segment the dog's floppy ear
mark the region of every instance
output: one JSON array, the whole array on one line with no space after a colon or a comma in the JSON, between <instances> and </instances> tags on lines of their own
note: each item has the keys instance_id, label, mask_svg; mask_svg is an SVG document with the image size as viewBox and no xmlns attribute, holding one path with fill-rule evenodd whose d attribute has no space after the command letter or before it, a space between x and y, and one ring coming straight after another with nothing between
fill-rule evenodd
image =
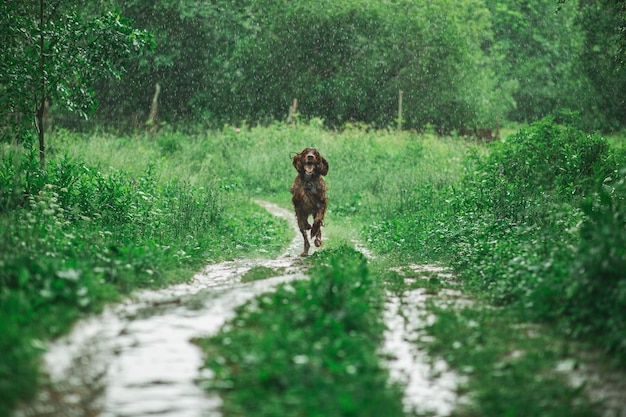
<instances>
[{"instance_id":1,"label":"dog's floppy ear","mask_svg":"<svg viewBox=\"0 0 626 417\"><path fill-rule=\"evenodd\" d=\"M329 165L326 159L320 156L321 161L319 167L319 171L320 175L325 176L327 175L329 169Z\"/></svg>"},{"instance_id":2,"label":"dog's floppy ear","mask_svg":"<svg viewBox=\"0 0 626 417\"><path fill-rule=\"evenodd\" d=\"M303 170L304 169L303 164L302 157L302 153L298 153L292 157L292 162L295 169L299 172Z\"/></svg>"}]
</instances>

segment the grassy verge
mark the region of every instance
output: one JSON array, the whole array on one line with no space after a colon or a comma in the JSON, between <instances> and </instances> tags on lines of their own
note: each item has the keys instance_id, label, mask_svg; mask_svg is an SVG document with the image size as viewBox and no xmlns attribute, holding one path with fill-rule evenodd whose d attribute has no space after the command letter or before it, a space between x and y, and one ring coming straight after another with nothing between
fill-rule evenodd
<instances>
[{"instance_id":1,"label":"grassy verge","mask_svg":"<svg viewBox=\"0 0 626 417\"><path fill-rule=\"evenodd\" d=\"M309 146L317 146L330 163L325 253L346 255L341 243L356 238L388 257L396 267L412 262L441 262L453 264L466 290L503 310L441 314L442 334L448 326L466 337L468 349L479 345L477 339L516 339L506 328L528 321L555 324L567 337L584 337L607 351L607 358L623 359L624 299L624 195L623 153L606 146L603 140L545 121L509 137L505 142L485 146L458 139L406 132L374 131L361 126L347 126L341 133L325 130L315 121L295 126L282 125L190 133L166 129L154 136L83 136L59 130L49 141L51 158L47 169L39 172L35 158L22 158L4 148L1 173L0 314L0 351L0 413L34 390L42 339L60 334L78 317L100 309L103 303L120 298L135 287L162 285L187 278L202 262L242 256L270 256L287 242L285 225L248 202L251 195L289 206L289 187L295 175L289 156ZM457 367L473 367L470 391L482 392L492 384L490 395L477 396L483 404L505 402L514 389L500 391L489 367L478 367L437 349ZM290 297L308 293L297 284L283 287L278 298L260 309L272 319L241 310L243 318L267 326L288 316L283 300L299 304L306 315L310 305ZM545 357L558 362L558 349L545 338L532 349L521 340L505 347L509 352L537 350L527 357ZM474 330L461 328L467 320L503 329L498 335L476 335ZM530 374L552 369L550 365L522 366ZM531 403L536 400L520 385L515 394ZM508 353L493 350L492 369ZM257 270L246 279L261 279L274 272ZM538 387L527 377L510 380ZM566 394L559 397L566 404L577 404ZM304 328L290 330L304 340ZM378 280L379 273L368 273L368 280ZM442 283L430 280L433 292ZM252 325L251 338L261 337ZM401 284L387 273L392 286ZM237 394L226 389L223 393L234 398Z\"/></svg>"},{"instance_id":2,"label":"grassy verge","mask_svg":"<svg viewBox=\"0 0 626 417\"><path fill-rule=\"evenodd\" d=\"M359 253L344 246L317 253L314 257L310 280L294 282L280 286L276 292L263 295L239 308L237 318L230 322L216 336L196 341L207 352L206 366L214 372L214 378L205 382L206 388L219 391L224 403L224 415L259 416L294 415L323 416L402 416L401 393L397 388L388 386L386 374L380 366L376 352L379 345L382 331L380 312L383 299L380 284L369 274L366 259Z\"/></svg>"},{"instance_id":3,"label":"grassy verge","mask_svg":"<svg viewBox=\"0 0 626 417\"><path fill-rule=\"evenodd\" d=\"M433 356L443 357L451 366L469 377L465 389L471 400L470 404L457 410L455 416L505 416L586 417L599 416L600 412L587 399L582 386L574 388L567 383L565 374L556 372L559 364L571 359L567 354L567 343L561 342L553 335L544 333L541 329L519 320L519 316L505 309L462 308L458 309L441 308L431 305L430 310L437 318L436 322L426 330L433 338L433 342L425 346Z\"/></svg>"},{"instance_id":4,"label":"grassy verge","mask_svg":"<svg viewBox=\"0 0 626 417\"><path fill-rule=\"evenodd\" d=\"M623 152L610 147L606 140L596 135L589 135L569 127L559 125L549 118L520 131L503 142L491 145L488 152L467 154L458 178L444 187L435 188L428 184L417 185L402 201L395 200L369 228L369 239L373 246L383 252L392 251L414 261L442 261L453 265L470 291L496 305L514 307L525 319L557 325L565 335L592 341L623 366L626 362L626 323L623 312L626 308L626 164Z\"/></svg>"},{"instance_id":5,"label":"grassy verge","mask_svg":"<svg viewBox=\"0 0 626 417\"><path fill-rule=\"evenodd\" d=\"M16 402L33 396L39 377L39 357L43 353L44 341L66 332L77 319L101 310L104 304L118 300L137 288L162 286L187 280L202 265L227 258L275 255L290 239L287 223L271 216L249 200L247 195L219 185L217 180L207 180L193 185L177 177L160 175L158 164L152 164L141 159L142 154L135 154L136 162L144 168L130 172L115 168L100 169L100 164L89 165L64 156L61 148L49 159L45 170L40 169L35 154L24 154L11 147L3 147L0 174L0 333L0 415L8 415ZM110 155L111 161L133 149L122 148ZM101 139L91 138L91 146Z\"/></svg>"}]
</instances>

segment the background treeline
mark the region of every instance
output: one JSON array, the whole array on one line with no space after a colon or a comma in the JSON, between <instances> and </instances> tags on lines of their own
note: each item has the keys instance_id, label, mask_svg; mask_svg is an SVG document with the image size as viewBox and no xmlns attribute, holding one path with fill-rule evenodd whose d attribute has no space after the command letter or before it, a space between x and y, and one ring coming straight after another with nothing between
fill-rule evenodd
<instances>
[{"instance_id":1,"label":"background treeline","mask_svg":"<svg viewBox=\"0 0 626 417\"><path fill-rule=\"evenodd\" d=\"M332 127L356 120L381 127L397 122L399 91L403 91L403 126L421 129L430 125L442 132L496 127L506 121L535 121L548 114L567 110L581 113L583 127L610 130L626 124L626 73L623 69L624 2L611 0L589 1L536 0L532 2L476 0L395 1L307 0L294 2L278 0L217 0L209 2L192 0L103 0L87 3L77 0L63 3L62 8L84 15L95 15L113 9L153 35L154 45L127 59L125 73L117 78L94 73L82 79L99 104L94 121L142 126L149 117L150 105L157 82L161 87L159 114L161 122L198 121L213 125L246 121L253 123L285 118L294 97L299 99L299 112L304 118L319 117ZM0 83L0 99L4 113L12 108L6 85L30 81L18 72L15 79L4 78ZM0 23L18 35L27 19L13 20L10 1ZM3 48L1 61L10 66L20 42L33 42L23 37L14 48ZM36 5L32 5L31 15L36 20ZM55 91L50 98L54 111L55 105ZM58 23L51 31L64 27Z\"/></svg>"},{"instance_id":2,"label":"background treeline","mask_svg":"<svg viewBox=\"0 0 626 417\"><path fill-rule=\"evenodd\" d=\"M122 82L104 82L97 86L102 108L101 118L113 119L139 112L138 120L145 121L156 82L162 84L161 108L163 120L173 121L183 117L213 121L284 119L293 98L299 98L299 112L306 117L321 117L333 126L353 120L385 126L396 120L399 90L403 90L404 125L421 129L429 123L444 132L452 129L493 128L504 119L523 122L536 120L549 113L567 109L580 112L589 127L609 129L626 123L626 72L621 71L619 46L622 5L611 1L566 1L542 0L530 2L506 1L380 1L366 2L351 0L285 2L278 0L219 0L211 2L130 0L120 4L123 14L154 34L157 48L134 62Z\"/></svg>"}]
</instances>

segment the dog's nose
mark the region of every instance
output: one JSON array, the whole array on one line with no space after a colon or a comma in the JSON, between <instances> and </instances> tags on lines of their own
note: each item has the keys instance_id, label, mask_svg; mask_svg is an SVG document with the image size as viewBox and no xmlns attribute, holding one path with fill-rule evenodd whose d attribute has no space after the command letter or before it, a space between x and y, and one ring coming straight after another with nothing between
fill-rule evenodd
<instances>
[{"instance_id":1,"label":"dog's nose","mask_svg":"<svg viewBox=\"0 0 626 417\"><path fill-rule=\"evenodd\" d=\"M315 155L312 153L310 153L306 155L307 160L310 161L314 161L315 159Z\"/></svg>"}]
</instances>

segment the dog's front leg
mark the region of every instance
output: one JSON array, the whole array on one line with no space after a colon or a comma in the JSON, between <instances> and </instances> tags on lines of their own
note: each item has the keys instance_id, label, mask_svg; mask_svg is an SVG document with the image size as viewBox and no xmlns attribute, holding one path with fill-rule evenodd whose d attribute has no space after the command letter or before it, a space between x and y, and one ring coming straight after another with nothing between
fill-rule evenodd
<instances>
[{"instance_id":1,"label":"dog's front leg","mask_svg":"<svg viewBox=\"0 0 626 417\"><path fill-rule=\"evenodd\" d=\"M316 247L322 247L322 235L321 228L323 225L323 221L325 210L320 210L314 217L314 221L311 230L311 238L314 239L314 243Z\"/></svg>"},{"instance_id":2,"label":"dog's front leg","mask_svg":"<svg viewBox=\"0 0 626 417\"><path fill-rule=\"evenodd\" d=\"M299 216L298 221L298 226L303 238L304 242L304 251L299 255L303 257L307 256L310 248L310 243L307 234L307 232L311 227L306 219L302 220Z\"/></svg>"}]
</instances>

